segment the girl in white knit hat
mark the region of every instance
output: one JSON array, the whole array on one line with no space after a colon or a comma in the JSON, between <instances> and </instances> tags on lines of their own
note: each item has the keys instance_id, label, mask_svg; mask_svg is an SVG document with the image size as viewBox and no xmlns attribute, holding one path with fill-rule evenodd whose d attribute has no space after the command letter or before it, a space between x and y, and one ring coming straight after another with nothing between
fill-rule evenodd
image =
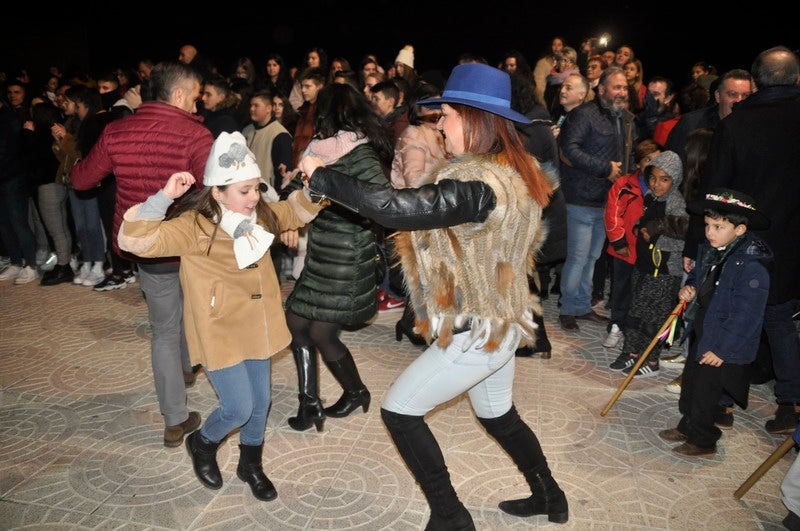
<instances>
[{"instance_id":1,"label":"girl in white knit hat","mask_svg":"<svg viewBox=\"0 0 800 531\"><path fill-rule=\"evenodd\" d=\"M275 236L283 231L299 228L311 221L322 208L301 191L294 192L287 200L267 203L262 196L261 174L253 153L247 148L243 134L222 132L213 144L203 178L204 189L184 197L168 215L171 204L191 189L196 180L189 171L172 174L163 189L125 213L118 240L121 248L142 257L181 256L180 280L184 295L184 324L192 364L202 364L220 400L220 406L210 414L202 427L185 439L197 478L208 488L220 489L223 482L216 458L217 449L231 431L239 428L240 454L237 477L248 484L258 500L269 501L278 496L275 487L262 470L262 454L265 428L271 401L271 357L287 346L291 339L284 317L280 287L269 251Z\"/></svg>"}]
</instances>

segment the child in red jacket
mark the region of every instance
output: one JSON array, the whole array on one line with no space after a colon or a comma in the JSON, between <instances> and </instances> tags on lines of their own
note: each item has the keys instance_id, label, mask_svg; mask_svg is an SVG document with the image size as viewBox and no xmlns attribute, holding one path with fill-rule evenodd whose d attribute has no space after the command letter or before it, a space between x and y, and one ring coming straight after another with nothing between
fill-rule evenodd
<instances>
[{"instance_id":1,"label":"child in red jacket","mask_svg":"<svg viewBox=\"0 0 800 531\"><path fill-rule=\"evenodd\" d=\"M637 170L632 173L622 176L614 183L609 191L604 216L606 232L609 243L607 251L612 257L612 278L610 304L611 308L611 320L608 326L608 335L602 345L607 348L614 348L620 345L624 332L624 325L631 299L630 279L636 258L636 235L634 228L643 214L643 197L647 189L647 181L640 175L649 162L661 153L662 147L651 139L645 139L637 145L634 156Z\"/></svg>"}]
</instances>

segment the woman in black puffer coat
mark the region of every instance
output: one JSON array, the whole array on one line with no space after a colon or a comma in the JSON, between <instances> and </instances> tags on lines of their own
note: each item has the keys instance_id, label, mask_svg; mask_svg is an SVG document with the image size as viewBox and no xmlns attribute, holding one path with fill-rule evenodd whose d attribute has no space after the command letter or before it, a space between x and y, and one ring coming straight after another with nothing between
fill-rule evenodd
<instances>
[{"instance_id":1,"label":"woman in black puffer coat","mask_svg":"<svg viewBox=\"0 0 800 531\"><path fill-rule=\"evenodd\" d=\"M372 222L338 205L330 205L309 226L306 260L302 272L286 302L287 323L292 334L291 348L297 365L299 388L299 407L297 416L289 418L289 425L296 430L306 430L313 424L321 431L325 417L344 417L360 407L366 412L370 403L370 393L361 380L352 355L339 337L342 326L360 325L374 316L377 310L377 267L378 251ZM306 152L328 161L329 167L366 182L389 185L386 173L393 151L385 129L365 98L350 86L335 84L323 89L318 95L315 135ZM343 388L345 392L336 403L323 410L318 391L317 349L328 368Z\"/></svg>"}]
</instances>

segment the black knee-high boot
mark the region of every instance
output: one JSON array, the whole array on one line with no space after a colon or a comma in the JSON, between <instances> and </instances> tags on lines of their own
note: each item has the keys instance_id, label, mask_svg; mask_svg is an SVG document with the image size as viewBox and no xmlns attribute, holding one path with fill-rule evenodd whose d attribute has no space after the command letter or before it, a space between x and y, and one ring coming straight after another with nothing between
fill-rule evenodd
<instances>
[{"instance_id":1,"label":"black knee-high boot","mask_svg":"<svg viewBox=\"0 0 800 531\"><path fill-rule=\"evenodd\" d=\"M361 406L364 413L368 411L371 399L370 393L360 378L355 362L350 352L347 349L345 354L341 359L334 361L328 361L323 357L324 362L332 374L343 388L344 393L336 403L324 410L326 416L337 418L345 417Z\"/></svg>"},{"instance_id":2,"label":"black knee-high boot","mask_svg":"<svg viewBox=\"0 0 800 531\"><path fill-rule=\"evenodd\" d=\"M511 458L523 474L531 489L533 495L523 499L504 501L499 504L499 508L505 512L517 516L528 516L547 514L549 522L566 523L568 519L568 503L565 495L552 476L539 442L535 434L519 416L513 404L511 408L505 415L492 419L479 418L479 420L489 434L495 439Z\"/></svg>"},{"instance_id":3,"label":"black knee-high boot","mask_svg":"<svg viewBox=\"0 0 800 531\"><path fill-rule=\"evenodd\" d=\"M263 470L262 463L263 443L258 446L239 444L240 456L239 463L237 467L237 477L242 481L249 485L255 497L263 501L269 501L277 498L277 492L273 484L266 475Z\"/></svg>"},{"instance_id":4,"label":"black knee-high boot","mask_svg":"<svg viewBox=\"0 0 800 531\"><path fill-rule=\"evenodd\" d=\"M291 417L287 420L291 428L298 431L303 431L309 429L313 423L318 431L322 431L325 416L319 396L318 385L318 370L316 349L309 346L299 346L292 349L298 375L299 401L299 409L296 417Z\"/></svg>"},{"instance_id":5,"label":"black knee-high boot","mask_svg":"<svg viewBox=\"0 0 800 531\"><path fill-rule=\"evenodd\" d=\"M471 515L460 501L452 485L442 452L434 436L425 422L423 416L412 416L394 413L381 408L382 419L390 434L402 458L411 471L428 501L431 515L425 531L475 530Z\"/></svg>"}]
</instances>

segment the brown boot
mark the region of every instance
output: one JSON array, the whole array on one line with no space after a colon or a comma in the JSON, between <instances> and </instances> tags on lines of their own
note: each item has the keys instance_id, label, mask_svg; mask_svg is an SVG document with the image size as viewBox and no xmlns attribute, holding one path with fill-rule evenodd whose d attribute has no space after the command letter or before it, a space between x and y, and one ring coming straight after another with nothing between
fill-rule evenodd
<instances>
[{"instance_id":1,"label":"brown boot","mask_svg":"<svg viewBox=\"0 0 800 531\"><path fill-rule=\"evenodd\" d=\"M716 446L710 447L711 448L701 447L688 442L685 442L672 450L674 453L688 457L695 457L710 458L716 456Z\"/></svg>"},{"instance_id":2,"label":"brown boot","mask_svg":"<svg viewBox=\"0 0 800 531\"><path fill-rule=\"evenodd\" d=\"M795 430L800 422L800 405L792 404L779 404L775 414L775 418L766 422L765 427L767 432L771 434L792 434Z\"/></svg>"}]
</instances>

